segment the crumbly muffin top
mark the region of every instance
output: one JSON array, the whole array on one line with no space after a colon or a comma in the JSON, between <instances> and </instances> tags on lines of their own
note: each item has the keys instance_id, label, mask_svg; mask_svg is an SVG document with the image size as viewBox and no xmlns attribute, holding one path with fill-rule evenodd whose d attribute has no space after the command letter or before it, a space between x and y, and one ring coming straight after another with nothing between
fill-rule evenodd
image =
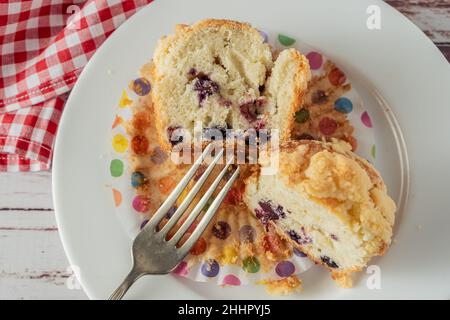
<instances>
[{"instance_id":1,"label":"crumbly muffin top","mask_svg":"<svg viewBox=\"0 0 450 320\"><path fill-rule=\"evenodd\" d=\"M342 141L334 140L327 143L315 141L292 141L282 146L279 156L280 167L278 175L290 188L294 189L326 207L349 225L360 227L362 232L371 238L380 238L384 243L390 244L396 207L394 201L387 195L386 188L379 174L372 165L352 152L349 144ZM269 153L264 153L261 159L262 166L267 165L270 160Z\"/></svg>"}]
</instances>

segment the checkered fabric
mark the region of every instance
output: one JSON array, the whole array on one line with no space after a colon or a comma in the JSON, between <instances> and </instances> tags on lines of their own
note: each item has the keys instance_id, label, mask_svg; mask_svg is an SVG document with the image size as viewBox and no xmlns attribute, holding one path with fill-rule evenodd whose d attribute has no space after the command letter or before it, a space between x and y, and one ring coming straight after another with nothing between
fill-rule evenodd
<instances>
[{"instance_id":1,"label":"checkered fabric","mask_svg":"<svg viewBox=\"0 0 450 320\"><path fill-rule=\"evenodd\" d=\"M153 0L90 0L86 1L66 0L34 0L30 1L0 1L0 171L31 171L48 170L51 165L52 150L59 121L67 96L87 62L107 37L129 17Z\"/></svg>"}]
</instances>

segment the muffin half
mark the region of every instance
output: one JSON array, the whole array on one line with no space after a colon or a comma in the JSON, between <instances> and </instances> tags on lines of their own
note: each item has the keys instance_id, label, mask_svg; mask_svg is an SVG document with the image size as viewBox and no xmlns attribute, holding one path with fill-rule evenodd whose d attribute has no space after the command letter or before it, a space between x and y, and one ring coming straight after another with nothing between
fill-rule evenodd
<instances>
[{"instance_id":1,"label":"muffin half","mask_svg":"<svg viewBox=\"0 0 450 320\"><path fill-rule=\"evenodd\" d=\"M245 131L249 129L279 129L281 141L288 139L294 122L294 113L301 105L310 75L308 60L295 49L288 49L281 52L275 61L271 49L259 32L248 24L227 20L207 19L190 26L178 24L175 34L164 37L160 40L155 51L151 71L152 95L157 121L157 128L161 145L167 149L183 141L184 134L189 133L193 138L195 125L200 122L204 133L214 129L224 134L227 129Z\"/></svg>"},{"instance_id":2,"label":"muffin half","mask_svg":"<svg viewBox=\"0 0 450 320\"><path fill-rule=\"evenodd\" d=\"M392 232L396 208L394 202L387 194L386 188L378 172L367 161L352 153L350 145L343 142L326 143L315 141L291 141L281 146L279 152L279 171L273 175L261 175L259 170L254 172L246 181L244 200L256 217L264 224L273 224L281 234L286 237L312 260L327 267L331 272L333 278L343 287L351 287L351 273L362 270L373 256L384 254L391 242ZM261 166L267 165L270 160L270 153L266 152L261 155Z\"/></svg>"}]
</instances>

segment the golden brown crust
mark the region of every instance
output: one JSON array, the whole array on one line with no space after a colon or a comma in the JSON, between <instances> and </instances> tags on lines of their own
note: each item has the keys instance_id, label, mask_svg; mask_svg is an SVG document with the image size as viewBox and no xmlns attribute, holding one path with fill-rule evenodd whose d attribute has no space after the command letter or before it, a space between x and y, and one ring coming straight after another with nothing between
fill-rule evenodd
<instances>
[{"instance_id":1,"label":"golden brown crust","mask_svg":"<svg viewBox=\"0 0 450 320\"><path fill-rule=\"evenodd\" d=\"M176 31L187 32L192 32L206 28L217 28L226 27L232 29L242 30L254 32L258 32L248 23L225 19L205 19L201 20L190 26L182 24L176 26Z\"/></svg>"},{"instance_id":2,"label":"golden brown crust","mask_svg":"<svg viewBox=\"0 0 450 320\"><path fill-rule=\"evenodd\" d=\"M154 120L158 138L159 145L165 150L168 151L172 148L167 138L167 135L164 134L165 128L163 119L164 115L161 108L163 104L159 96L155 94L155 90L152 90L151 94L151 98L154 106L153 110L155 114ZM152 62L149 72L151 83L155 83L158 77L157 77L155 65Z\"/></svg>"},{"instance_id":3,"label":"golden brown crust","mask_svg":"<svg viewBox=\"0 0 450 320\"><path fill-rule=\"evenodd\" d=\"M290 137L295 124L295 119L294 115L301 107L303 103L303 99L311 76L310 68L308 59L306 57L296 50L291 50L290 53L294 61L297 61L296 77L294 81L295 84L293 97L294 97L290 107L290 118L286 129L283 134L280 138L281 141L288 141Z\"/></svg>"}]
</instances>

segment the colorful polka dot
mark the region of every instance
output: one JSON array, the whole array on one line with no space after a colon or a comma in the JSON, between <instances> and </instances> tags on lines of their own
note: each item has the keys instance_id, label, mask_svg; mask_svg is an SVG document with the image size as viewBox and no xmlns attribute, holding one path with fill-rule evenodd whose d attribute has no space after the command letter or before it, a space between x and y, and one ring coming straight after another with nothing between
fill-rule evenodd
<instances>
[{"instance_id":1,"label":"colorful polka dot","mask_svg":"<svg viewBox=\"0 0 450 320\"><path fill-rule=\"evenodd\" d=\"M196 256L201 254L205 252L207 247L207 243L205 239L202 237L200 237L191 249L189 253Z\"/></svg>"},{"instance_id":2,"label":"colorful polka dot","mask_svg":"<svg viewBox=\"0 0 450 320\"><path fill-rule=\"evenodd\" d=\"M319 125L319 129L323 135L329 136L333 134L337 129L338 126L336 121L335 120L328 117L324 117L320 120Z\"/></svg>"},{"instance_id":3,"label":"colorful polka dot","mask_svg":"<svg viewBox=\"0 0 450 320\"><path fill-rule=\"evenodd\" d=\"M138 155L144 155L147 153L149 145L149 141L148 140L145 136L137 135L138 136L134 136L131 141L131 147L134 153Z\"/></svg>"},{"instance_id":4,"label":"colorful polka dot","mask_svg":"<svg viewBox=\"0 0 450 320\"><path fill-rule=\"evenodd\" d=\"M117 115L116 114L115 119L112 126L113 129L117 127L119 125L123 123L123 118Z\"/></svg>"},{"instance_id":5,"label":"colorful polka dot","mask_svg":"<svg viewBox=\"0 0 450 320\"><path fill-rule=\"evenodd\" d=\"M256 236L256 232L254 228L252 226L248 225L245 225L240 228L239 233L240 241L243 242L254 242Z\"/></svg>"},{"instance_id":6,"label":"colorful polka dot","mask_svg":"<svg viewBox=\"0 0 450 320\"><path fill-rule=\"evenodd\" d=\"M124 135L120 134L116 134L113 138L112 143L113 148L116 152L120 153L124 153L127 150L128 146L128 141L126 137Z\"/></svg>"},{"instance_id":7,"label":"colorful polka dot","mask_svg":"<svg viewBox=\"0 0 450 320\"><path fill-rule=\"evenodd\" d=\"M295 118L296 122L300 124L304 123L309 120L310 116L309 110L305 108L303 108L301 109L295 113Z\"/></svg>"},{"instance_id":8,"label":"colorful polka dot","mask_svg":"<svg viewBox=\"0 0 450 320\"><path fill-rule=\"evenodd\" d=\"M188 265L186 261L183 261L178 264L178 265L173 271L174 274L182 276L186 276L188 273Z\"/></svg>"},{"instance_id":9,"label":"colorful polka dot","mask_svg":"<svg viewBox=\"0 0 450 320\"><path fill-rule=\"evenodd\" d=\"M313 70L321 69L319 68L321 67L323 62L323 58L321 54L317 52L313 51L309 53L306 56L309 61L310 67Z\"/></svg>"},{"instance_id":10,"label":"colorful polka dot","mask_svg":"<svg viewBox=\"0 0 450 320\"><path fill-rule=\"evenodd\" d=\"M329 74L328 77L329 80L332 85L337 86L343 85L346 81L346 77L344 73L338 68L336 68L336 67L332 69Z\"/></svg>"},{"instance_id":11,"label":"colorful polka dot","mask_svg":"<svg viewBox=\"0 0 450 320\"><path fill-rule=\"evenodd\" d=\"M232 264L236 262L238 257L238 253L235 247L233 246L227 246L223 249L223 253L221 261L224 264Z\"/></svg>"},{"instance_id":12,"label":"colorful polka dot","mask_svg":"<svg viewBox=\"0 0 450 320\"><path fill-rule=\"evenodd\" d=\"M201 272L204 276L209 277L215 277L219 273L220 267L216 260L212 259L205 260L201 267Z\"/></svg>"},{"instance_id":13,"label":"colorful polka dot","mask_svg":"<svg viewBox=\"0 0 450 320\"><path fill-rule=\"evenodd\" d=\"M341 113L346 114L350 113L353 109L353 104L351 100L345 97L341 97L336 100L334 104L335 110L336 110Z\"/></svg>"},{"instance_id":14,"label":"colorful polka dot","mask_svg":"<svg viewBox=\"0 0 450 320\"><path fill-rule=\"evenodd\" d=\"M240 280L237 276L231 274L224 276L224 277L222 281L222 285L226 285L237 286L241 285L241 281Z\"/></svg>"},{"instance_id":15,"label":"colorful polka dot","mask_svg":"<svg viewBox=\"0 0 450 320\"><path fill-rule=\"evenodd\" d=\"M132 84L132 88L135 93L140 96L145 96L149 93L151 89L151 85L149 81L147 79L143 78L137 78L139 79L135 79Z\"/></svg>"},{"instance_id":16,"label":"colorful polka dot","mask_svg":"<svg viewBox=\"0 0 450 320\"><path fill-rule=\"evenodd\" d=\"M119 102L119 106L120 108L124 108L128 106L133 102L128 96L127 92L124 90L123 90L121 98Z\"/></svg>"},{"instance_id":17,"label":"colorful polka dot","mask_svg":"<svg viewBox=\"0 0 450 320\"><path fill-rule=\"evenodd\" d=\"M147 211L149 206L149 201L148 199L143 197L143 196L138 195L133 199L132 204L132 206L136 211L141 213Z\"/></svg>"},{"instance_id":18,"label":"colorful polka dot","mask_svg":"<svg viewBox=\"0 0 450 320\"><path fill-rule=\"evenodd\" d=\"M159 190L162 194L166 195L170 193L176 185L176 181L171 177L170 176L166 176L160 179L159 178L158 185ZM181 197L183 194L179 197L181 198ZM186 189L185 189L186 191L188 190ZM182 200L179 201L182 202Z\"/></svg>"},{"instance_id":19,"label":"colorful polka dot","mask_svg":"<svg viewBox=\"0 0 450 320\"><path fill-rule=\"evenodd\" d=\"M231 228L229 224L227 222L223 221L219 221L213 226L212 231L213 235L217 238L223 240L225 240L229 236L231 232Z\"/></svg>"},{"instance_id":20,"label":"colorful polka dot","mask_svg":"<svg viewBox=\"0 0 450 320\"><path fill-rule=\"evenodd\" d=\"M376 157L376 145L374 145L376 144L372 145L371 150L371 155L374 160Z\"/></svg>"},{"instance_id":21,"label":"colorful polka dot","mask_svg":"<svg viewBox=\"0 0 450 320\"><path fill-rule=\"evenodd\" d=\"M136 188L140 186L145 183L145 178L144 174L138 171L136 171L132 173L131 178L131 183L132 187Z\"/></svg>"},{"instance_id":22,"label":"colorful polka dot","mask_svg":"<svg viewBox=\"0 0 450 320\"><path fill-rule=\"evenodd\" d=\"M111 176L116 177L120 177L123 173L124 165L122 161L118 159L113 159L110 164L110 170Z\"/></svg>"},{"instance_id":23,"label":"colorful polka dot","mask_svg":"<svg viewBox=\"0 0 450 320\"><path fill-rule=\"evenodd\" d=\"M260 269L260 264L257 258L255 257L248 257L243 260L243 270L249 273L257 273Z\"/></svg>"},{"instance_id":24,"label":"colorful polka dot","mask_svg":"<svg viewBox=\"0 0 450 320\"><path fill-rule=\"evenodd\" d=\"M361 121L366 127L371 128L372 128L372 122L370 117L368 113L366 112L368 111L364 111L361 116Z\"/></svg>"},{"instance_id":25,"label":"colorful polka dot","mask_svg":"<svg viewBox=\"0 0 450 320\"><path fill-rule=\"evenodd\" d=\"M114 202L116 207L119 207L122 201L122 195L120 191L115 189L112 189Z\"/></svg>"},{"instance_id":26,"label":"colorful polka dot","mask_svg":"<svg viewBox=\"0 0 450 320\"><path fill-rule=\"evenodd\" d=\"M292 38L285 35L279 34L278 36L278 40L282 45L286 46L290 46L294 44L295 43L295 39Z\"/></svg>"},{"instance_id":27,"label":"colorful polka dot","mask_svg":"<svg viewBox=\"0 0 450 320\"><path fill-rule=\"evenodd\" d=\"M295 272L295 267L293 263L289 261L283 261L279 263L278 263L275 269L276 273L281 277L287 277L291 275Z\"/></svg>"}]
</instances>

